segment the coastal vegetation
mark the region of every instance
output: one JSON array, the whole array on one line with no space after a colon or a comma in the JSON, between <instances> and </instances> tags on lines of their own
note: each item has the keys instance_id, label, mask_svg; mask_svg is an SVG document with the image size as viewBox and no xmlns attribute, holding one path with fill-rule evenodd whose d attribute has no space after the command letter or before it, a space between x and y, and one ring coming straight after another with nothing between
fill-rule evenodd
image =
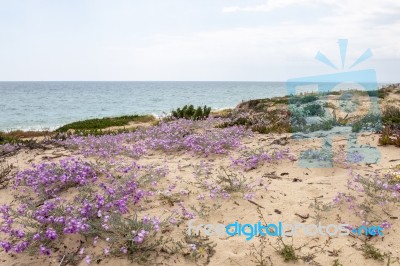
<instances>
[{"instance_id":1,"label":"coastal vegetation","mask_svg":"<svg viewBox=\"0 0 400 266\"><path fill-rule=\"evenodd\" d=\"M158 120L150 116L127 116L116 118L91 119L68 124L53 132L39 133L10 132L0 134L0 189L7 192L0 208L1 239L0 246L15 261L26 255L39 255L50 259L58 265L99 264L114 259L127 259L136 264L156 264L181 262L185 264L204 265L211 264L225 246L238 244L230 238L214 238L196 234L188 235L186 223L193 219L201 219L203 223L236 220L239 212L243 219L253 218L267 226L265 217L279 220L286 216L304 223L313 220L318 223L329 219L348 224L351 230L370 223L384 228L385 237L351 235L344 239L324 237L305 240L297 238L277 238L275 243L259 237L249 245L240 242L238 252L257 265L283 264L283 262L317 264L322 259L332 265L341 265L348 257L336 258L340 252L352 253L359 250L359 259L382 261L399 260L398 255L389 252L391 243L399 238L390 230L397 225L398 210L400 206L400 166L394 157L383 166L376 167L364 161L364 155L356 150L347 151L343 143L330 150L320 149L311 138L307 144L299 144L288 136L275 133L326 133L335 128L346 129L351 133L362 132L371 134L363 138L368 142L376 135L375 143L400 146L399 105L384 106L381 114L353 115L349 112L340 112L339 93L328 95L338 97L329 102L315 94L256 100L241 103L235 109L215 114L207 106L196 108L190 105L175 110L176 117ZM297 166L302 162L328 164L342 174L334 186L316 170ZM394 147L379 146L383 152L393 152ZM344 251L338 248L334 241L341 241ZM24 161L23 167L10 164ZM384 96L386 92L372 95ZM342 244L351 240L351 245Z\"/></svg>"},{"instance_id":2,"label":"coastal vegetation","mask_svg":"<svg viewBox=\"0 0 400 266\"><path fill-rule=\"evenodd\" d=\"M79 121L64 125L56 130L58 132L65 132L69 130L96 130L103 129L111 127L120 127L127 126L131 122L143 122L143 123L155 121L155 117L150 115L126 115L128 116L112 117L108 117L96 119L91 119Z\"/></svg>"},{"instance_id":3,"label":"coastal vegetation","mask_svg":"<svg viewBox=\"0 0 400 266\"><path fill-rule=\"evenodd\" d=\"M1 132L0 130L0 145L3 144L9 143L11 144L15 144L23 142L27 140L30 140L34 138L50 136L54 133L53 132L47 131L30 131L14 130L16 131L5 132Z\"/></svg>"},{"instance_id":4,"label":"coastal vegetation","mask_svg":"<svg viewBox=\"0 0 400 266\"><path fill-rule=\"evenodd\" d=\"M177 108L176 110L172 110L171 114L173 118L180 119L185 118L183 119L199 120L208 118L211 112L211 107L203 106L204 107L198 106L197 108L192 105L185 105L185 106L181 108Z\"/></svg>"}]
</instances>

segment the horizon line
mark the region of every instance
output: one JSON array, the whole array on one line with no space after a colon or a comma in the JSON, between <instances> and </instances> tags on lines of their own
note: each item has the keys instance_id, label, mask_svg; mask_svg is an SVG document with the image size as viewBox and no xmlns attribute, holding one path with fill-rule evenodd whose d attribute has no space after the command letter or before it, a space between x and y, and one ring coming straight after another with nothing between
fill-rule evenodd
<instances>
[{"instance_id":1,"label":"horizon line","mask_svg":"<svg viewBox=\"0 0 400 266\"><path fill-rule=\"evenodd\" d=\"M284 81L274 80L0 80L0 83L11 82L261 82L269 82L284 83L288 82L288 80ZM400 81L383 81L381 82L377 82L377 84L383 84L381 83L392 84L396 84L400 83ZM342 83L356 83L354 82L343 82L339 80L338 81L326 82L322 82L325 83L339 82ZM303 83L315 82L319 82L317 81L311 81L313 80L305 82ZM362 81L357 81L360 82L364 82Z\"/></svg>"}]
</instances>

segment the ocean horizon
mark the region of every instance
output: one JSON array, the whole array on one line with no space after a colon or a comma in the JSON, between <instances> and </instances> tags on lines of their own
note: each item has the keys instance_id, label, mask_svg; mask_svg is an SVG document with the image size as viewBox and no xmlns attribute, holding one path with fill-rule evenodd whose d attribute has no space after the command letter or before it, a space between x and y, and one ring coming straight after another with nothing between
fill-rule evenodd
<instances>
[{"instance_id":1,"label":"ocean horizon","mask_svg":"<svg viewBox=\"0 0 400 266\"><path fill-rule=\"evenodd\" d=\"M86 119L138 114L151 114L157 116L162 116L168 114L174 109L187 104L210 106L214 110L234 107L241 102L253 99L268 98L287 95L285 82L215 81L9 81L0 83L0 131L23 130L53 130L67 123Z\"/></svg>"}]
</instances>

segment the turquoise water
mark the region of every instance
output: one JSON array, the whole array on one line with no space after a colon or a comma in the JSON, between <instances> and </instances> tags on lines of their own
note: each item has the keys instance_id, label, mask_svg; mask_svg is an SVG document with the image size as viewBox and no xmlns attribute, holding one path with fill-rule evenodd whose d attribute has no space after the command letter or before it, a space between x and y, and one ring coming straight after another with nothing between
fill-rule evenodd
<instances>
[{"instance_id":1,"label":"turquoise water","mask_svg":"<svg viewBox=\"0 0 400 266\"><path fill-rule=\"evenodd\" d=\"M162 115L169 112L174 108L180 107L186 104L207 105L215 109L233 107L244 100L286 95L285 82L0 82L0 131L5 131L18 129L31 130L53 129L67 123L84 119L131 114L147 114Z\"/></svg>"}]
</instances>

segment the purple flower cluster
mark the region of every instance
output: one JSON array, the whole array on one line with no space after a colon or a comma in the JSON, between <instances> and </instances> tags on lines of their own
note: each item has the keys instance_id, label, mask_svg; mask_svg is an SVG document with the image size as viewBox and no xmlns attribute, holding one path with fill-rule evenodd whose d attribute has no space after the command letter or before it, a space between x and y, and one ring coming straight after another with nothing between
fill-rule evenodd
<instances>
[{"instance_id":1,"label":"purple flower cluster","mask_svg":"<svg viewBox=\"0 0 400 266\"><path fill-rule=\"evenodd\" d=\"M102 158L111 158L119 155L123 155L135 158L139 157L145 153L145 146L139 142L134 145L127 145L127 141L134 138L134 133L123 133L119 134L114 134L98 136L83 136L75 135L68 138L64 141L59 141L59 143L71 148L79 149L81 153L85 156L96 156Z\"/></svg>"},{"instance_id":2,"label":"purple flower cluster","mask_svg":"<svg viewBox=\"0 0 400 266\"><path fill-rule=\"evenodd\" d=\"M279 151L275 151L269 152L262 149L256 150L245 150L242 155L238 158L231 158L233 168L234 167L242 167L246 171L258 168L260 166L266 163L278 162L285 159L296 160L295 155L291 154L288 148Z\"/></svg>"},{"instance_id":3,"label":"purple flower cluster","mask_svg":"<svg viewBox=\"0 0 400 266\"><path fill-rule=\"evenodd\" d=\"M52 241L56 240L58 236L57 232L53 229L51 228L47 228L46 232L45 234L48 239Z\"/></svg>"},{"instance_id":4,"label":"purple flower cluster","mask_svg":"<svg viewBox=\"0 0 400 266\"><path fill-rule=\"evenodd\" d=\"M183 202L179 202L178 204L180 208L181 214L184 219L189 219L187 220L193 219L195 218L195 214L193 213L188 211L184 205L184 203Z\"/></svg>"},{"instance_id":5,"label":"purple flower cluster","mask_svg":"<svg viewBox=\"0 0 400 266\"><path fill-rule=\"evenodd\" d=\"M352 152L349 152L347 155L346 161L350 163L358 163L363 161L364 159L364 155L356 151Z\"/></svg>"},{"instance_id":6,"label":"purple flower cluster","mask_svg":"<svg viewBox=\"0 0 400 266\"><path fill-rule=\"evenodd\" d=\"M2 206L1 211L3 221L1 231L9 236L7 240L3 240L1 245L7 253L11 248L9 243L14 243L19 239L25 240L14 246L15 252L23 252L28 246L39 247L39 253L49 255L49 250L44 248L43 244L56 241L66 234L77 234L90 235L90 231L100 227L103 232L109 232L114 230L113 227L118 226L111 222L110 217L120 217L128 212L128 204L138 202L146 193L137 189L135 185L128 183L115 189L105 188L105 193L96 193L84 198L82 197L76 197L72 203L59 198L45 201L43 206L37 208L30 206L23 217L31 220L25 230L13 229L13 226L21 228L25 226L12 218L14 213L9 206ZM153 230L160 231L160 223L158 219L153 219L150 225ZM144 238L148 235L142 233L138 237L136 243L142 243Z\"/></svg>"},{"instance_id":7,"label":"purple flower cluster","mask_svg":"<svg viewBox=\"0 0 400 266\"><path fill-rule=\"evenodd\" d=\"M390 228L391 224L386 220L391 217L387 217L388 213L388 208L396 206L400 203L400 180L394 179L392 174L376 171L372 174L361 174L349 169L350 177L347 184L350 193L339 192L334 198L333 201L336 205L346 204L347 208L360 218L363 223L368 223L372 221L380 220L382 228Z\"/></svg>"},{"instance_id":8,"label":"purple flower cluster","mask_svg":"<svg viewBox=\"0 0 400 266\"><path fill-rule=\"evenodd\" d=\"M227 152L228 150L239 146L241 138L251 135L251 132L242 127L235 126L223 129L215 128L215 126L218 122L211 119L204 121L196 121L182 119L171 122L162 122L158 125L139 129L135 132L97 136L73 136L59 143L72 148L79 149L84 156L95 156L105 158L115 157L121 155L137 158L146 153L147 150L153 150L174 151L183 150L191 152L195 154L203 154L207 156L211 154L222 154Z\"/></svg>"},{"instance_id":9,"label":"purple flower cluster","mask_svg":"<svg viewBox=\"0 0 400 266\"><path fill-rule=\"evenodd\" d=\"M241 138L251 135L251 131L246 130L245 128L236 126L223 129L215 128L218 123L218 120L208 119L210 120L204 121L178 120L172 123L163 123L159 126L148 130L152 133L146 132L150 138L147 138L147 143L151 149L160 149L166 151L182 150L189 151L207 156L211 154L225 154L228 150L239 146ZM174 130L171 131L171 126Z\"/></svg>"},{"instance_id":10,"label":"purple flower cluster","mask_svg":"<svg viewBox=\"0 0 400 266\"><path fill-rule=\"evenodd\" d=\"M18 197L16 203L0 206L0 246L7 252L35 251L39 254L47 256L64 241L67 235L80 235L86 238L94 238L93 244L99 241L105 244L102 248L103 255L115 254L116 251L126 255L137 250L136 245L145 245L148 239L160 231L163 225L158 218L145 216L140 220L136 215L137 205L161 191L154 188L162 178L169 174L168 166L150 165L140 165L131 158L137 159L153 150L168 152L183 151L204 156L226 153L230 150L240 146L240 140L252 133L243 127L235 126L221 129L215 127L220 121L211 119L199 121L181 119L170 122L162 122L158 125L139 129L133 132L98 136L72 136L57 142L68 148L77 149L79 154L85 157L96 157L96 164L72 157L63 159L58 162L46 162L34 165L29 169L17 172L15 176L14 188ZM231 196L226 189L216 181L208 186L211 198L221 197L226 199ZM168 220L172 224L178 223L177 218L192 219L196 216L180 202L176 215ZM244 199L253 199L254 186L245 183ZM198 175L211 174L211 166L202 162ZM89 264L93 257L82 250L78 253ZM180 196L189 197L189 190L180 188ZM171 194L177 184L172 182L165 194ZM241 187L242 183L238 180L233 182L232 187ZM10 150L11 147L0 146L0 152Z\"/></svg>"},{"instance_id":11,"label":"purple flower cluster","mask_svg":"<svg viewBox=\"0 0 400 266\"><path fill-rule=\"evenodd\" d=\"M71 158L67 158L57 163L46 163L35 165L30 169L17 173L15 189L20 191L34 190L38 197L19 197L20 204L15 207L4 205L0 207L0 230L3 234L0 240L0 246L7 252L23 252L28 248L46 256L50 255L52 247L56 246L69 234L78 234L86 236L93 236L94 232L104 239L103 235L108 235L119 232L120 228L134 228L135 234L131 236L134 243L141 244L154 232L158 232L161 227L160 219L144 217L142 221L130 220L125 217L145 197L153 196L153 192L141 187L144 183L138 181L144 176L153 180L157 180L168 173L168 169L152 165L146 166L141 166L136 163L126 165L121 162L115 162L115 167L94 171L100 165L92 165L83 161ZM59 196L60 192L72 186L80 186L79 191L64 198ZM108 178L97 178L99 173L103 174Z\"/></svg>"},{"instance_id":12,"label":"purple flower cluster","mask_svg":"<svg viewBox=\"0 0 400 266\"><path fill-rule=\"evenodd\" d=\"M70 187L77 186L83 186L89 183L97 181L97 175L92 165L86 162L73 158L67 158L59 161L59 163L42 163L37 165L33 165L34 168L23 171L17 173L15 179L15 188L22 186L30 187L38 196L46 198L54 197L59 192Z\"/></svg>"},{"instance_id":13,"label":"purple flower cluster","mask_svg":"<svg viewBox=\"0 0 400 266\"><path fill-rule=\"evenodd\" d=\"M148 236L149 232L144 230L140 230L134 238L134 242L139 244L143 243L144 239Z\"/></svg>"},{"instance_id":14,"label":"purple flower cluster","mask_svg":"<svg viewBox=\"0 0 400 266\"><path fill-rule=\"evenodd\" d=\"M20 147L21 146L17 145L7 143L3 145L0 145L0 155L2 155L10 153L17 151Z\"/></svg>"}]
</instances>

